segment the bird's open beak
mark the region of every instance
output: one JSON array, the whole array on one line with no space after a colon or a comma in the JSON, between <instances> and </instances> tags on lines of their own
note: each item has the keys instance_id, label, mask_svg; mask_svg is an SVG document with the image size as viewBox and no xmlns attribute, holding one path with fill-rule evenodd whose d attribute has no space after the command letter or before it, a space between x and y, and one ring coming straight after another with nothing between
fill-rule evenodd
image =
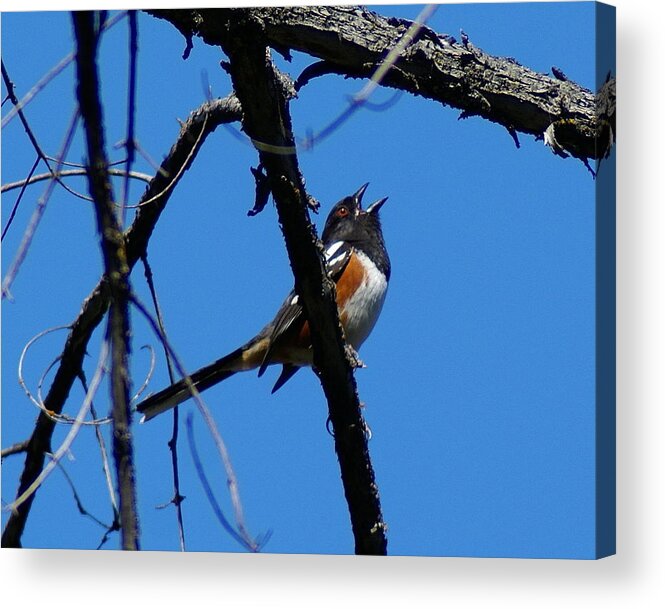
<instances>
[{"instance_id":1,"label":"bird's open beak","mask_svg":"<svg viewBox=\"0 0 665 609\"><path fill-rule=\"evenodd\" d=\"M361 209L361 204L362 198L370 182L366 183L357 190L352 196L358 207L358 209Z\"/></svg>"},{"instance_id":2,"label":"bird's open beak","mask_svg":"<svg viewBox=\"0 0 665 609\"><path fill-rule=\"evenodd\" d=\"M383 197L385 198L380 199L373 203L367 208L366 213L370 214L374 213L374 214L378 213L380 209L383 205L388 199L388 197Z\"/></svg>"}]
</instances>

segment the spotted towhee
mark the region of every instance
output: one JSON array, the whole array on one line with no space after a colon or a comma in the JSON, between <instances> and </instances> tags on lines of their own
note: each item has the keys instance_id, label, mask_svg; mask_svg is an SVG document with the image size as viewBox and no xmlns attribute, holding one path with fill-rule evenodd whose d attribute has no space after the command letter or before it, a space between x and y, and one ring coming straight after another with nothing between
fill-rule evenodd
<instances>
[{"instance_id":1,"label":"spotted towhee","mask_svg":"<svg viewBox=\"0 0 665 609\"><path fill-rule=\"evenodd\" d=\"M391 270L390 261L385 246L378 212L388 197L375 201L364 211L360 202L368 184L364 184L356 193L342 199L332 209L327 219L322 236L327 266L331 277L336 282L336 300L347 344L357 350L369 335L379 316L385 297ZM191 380L198 391L202 391L231 376L236 372L258 368L260 377L269 365L282 363L282 371L273 388L273 394L302 367L312 365L312 350L308 323L298 296L293 290L282 305L274 319L246 344L211 364L191 374ZM185 381L181 380L149 397L138 405L137 410L148 420L191 397L191 393Z\"/></svg>"}]
</instances>

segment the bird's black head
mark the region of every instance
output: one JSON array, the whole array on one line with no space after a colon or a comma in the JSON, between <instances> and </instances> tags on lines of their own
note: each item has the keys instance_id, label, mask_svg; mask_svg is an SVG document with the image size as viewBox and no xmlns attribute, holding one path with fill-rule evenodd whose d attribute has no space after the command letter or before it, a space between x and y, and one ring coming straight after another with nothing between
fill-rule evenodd
<instances>
[{"instance_id":1,"label":"bird's black head","mask_svg":"<svg viewBox=\"0 0 665 609\"><path fill-rule=\"evenodd\" d=\"M362 210L362 198L368 186L367 182L353 194L342 199L331 210L326 221L322 237L322 241L326 247L337 241L347 241L368 255L386 274L390 274L390 264L385 247L379 215L379 211L388 198L386 197L378 200L370 205L366 210Z\"/></svg>"},{"instance_id":2,"label":"bird's black head","mask_svg":"<svg viewBox=\"0 0 665 609\"><path fill-rule=\"evenodd\" d=\"M369 184L365 183L355 193L340 200L331 210L326 221L322 237L324 244L328 245L336 241L342 240L352 242L360 241L376 233L381 237L381 226L378 212L386 201L386 197L371 204L366 210L362 210L362 198Z\"/></svg>"}]
</instances>

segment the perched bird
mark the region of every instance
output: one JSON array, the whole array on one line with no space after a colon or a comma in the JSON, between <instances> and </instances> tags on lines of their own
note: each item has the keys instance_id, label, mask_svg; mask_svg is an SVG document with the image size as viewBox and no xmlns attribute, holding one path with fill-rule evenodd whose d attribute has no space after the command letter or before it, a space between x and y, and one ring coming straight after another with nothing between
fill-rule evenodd
<instances>
[{"instance_id":1,"label":"perched bird","mask_svg":"<svg viewBox=\"0 0 665 609\"><path fill-rule=\"evenodd\" d=\"M327 266L331 277L336 282L336 300L347 344L357 351L372 330L382 309L390 276L391 267L380 224L379 211L388 198L382 198L371 204L366 210L362 210L362 197L369 184L364 184L357 192L340 200L329 213L322 236ZM191 374L191 381L200 392L241 371L257 369L260 377L269 365L282 364L282 371L273 388L273 394L302 367L312 366L312 352L309 325L297 294L293 290L279 309L274 319L247 343L211 364ZM190 398L191 392L186 382L181 380L142 401L136 409L144 415L142 420L146 421Z\"/></svg>"}]
</instances>

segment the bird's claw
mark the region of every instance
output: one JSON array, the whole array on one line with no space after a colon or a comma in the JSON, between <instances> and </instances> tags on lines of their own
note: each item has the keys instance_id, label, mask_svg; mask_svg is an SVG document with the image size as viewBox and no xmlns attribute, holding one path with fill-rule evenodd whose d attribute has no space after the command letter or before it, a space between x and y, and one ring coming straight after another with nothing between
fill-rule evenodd
<instances>
[{"instance_id":1,"label":"bird's claw","mask_svg":"<svg viewBox=\"0 0 665 609\"><path fill-rule=\"evenodd\" d=\"M365 368L366 366L359 356L356 350L350 345L346 343L345 349L347 358L351 364L353 368Z\"/></svg>"}]
</instances>

